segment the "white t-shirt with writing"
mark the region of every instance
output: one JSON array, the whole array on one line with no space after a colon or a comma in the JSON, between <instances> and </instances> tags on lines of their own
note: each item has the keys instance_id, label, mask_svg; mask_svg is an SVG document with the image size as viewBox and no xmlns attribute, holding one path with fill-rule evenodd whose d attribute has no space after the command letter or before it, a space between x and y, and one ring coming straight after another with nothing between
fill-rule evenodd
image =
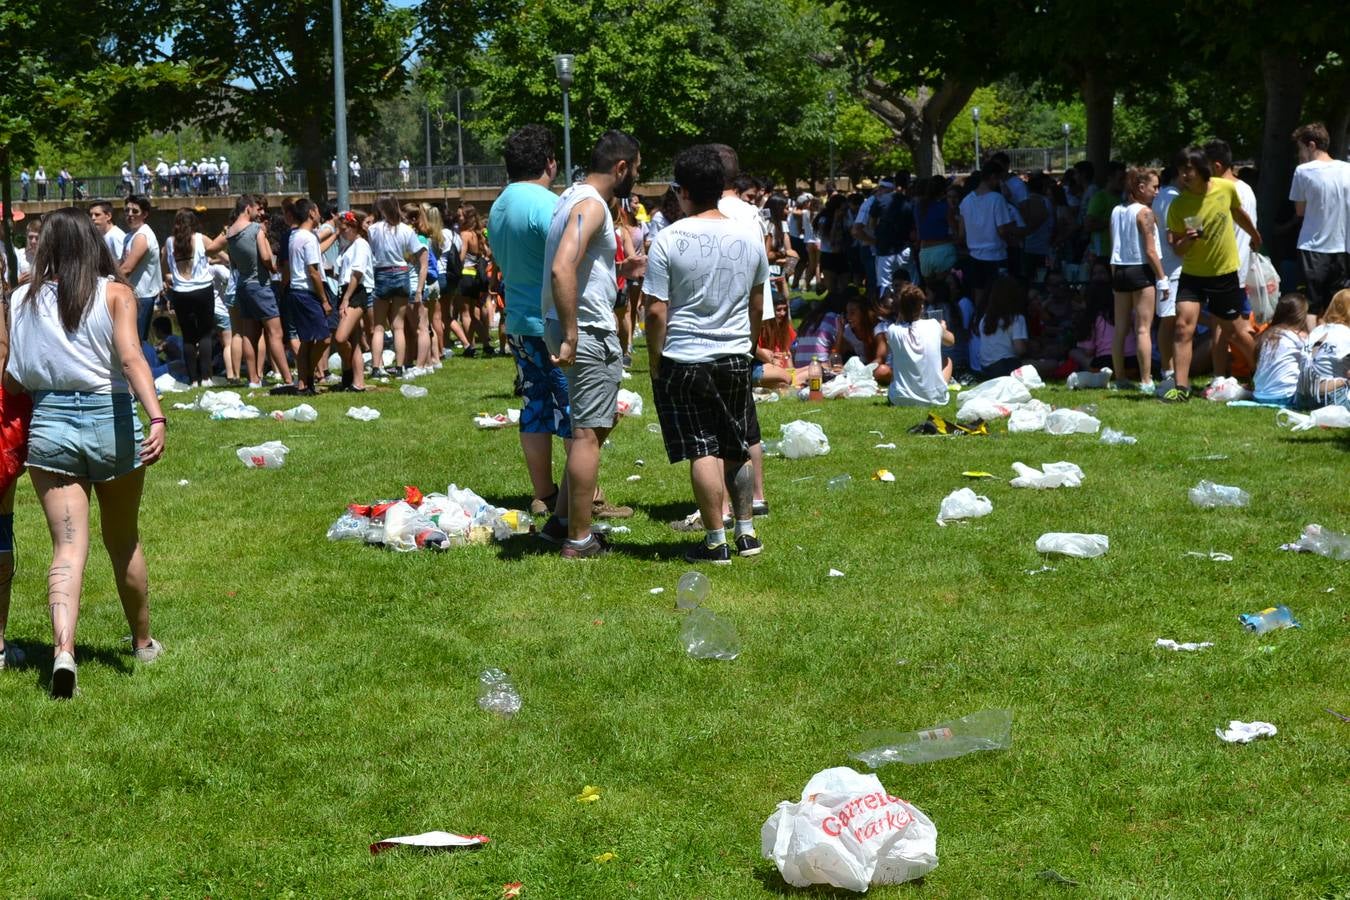
<instances>
[{"instance_id":1,"label":"white t-shirt with writing","mask_svg":"<svg viewBox=\"0 0 1350 900\"><path fill-rule=\"evenodd\" d=\"M760 231L762 239L769 234L769 223L760 213L758 208L733 195L727 194L718 201L718 211L728 218L753 223ZM769 282L769 277L766 273L763 283L765 302L764 301L763 319L767 321L773 318L772 288Z\"/></svg>"},{"instance_id":2,"label":"white t-shirt with writing","mask_svg":"<svg viewBox=\"0 0 1350 900\"><path fill-rule=\"evenodd\" d=\"M1313 160L1296 167L1289 196L1292 201L1306 203L1304 217L1297 244L1299 250L1330 254L1350 251L1350 163L1338 160L1321 161Z\"/></svg>"},{"instance_id":3,"label":"white t-shirt with writing","mask_svg":"<svg viewBox=\"0 0 1350 900\"><path fill-rule=\"evenodd\" d=\"M402 269L410 265L408 261L425 250L411 227L401 222L392 227L385 221L377 221L369 228L369 241L375 269Z\"/></svg>"},{"instance_id":4,"label":"white t-shirt with writing","mask_svg":"<svg viewBox=\"0 0 1350 900\"><path fill-rule=\"evenodd\" d=\"M723 218L686 217L663 229L651 243L642 291L654 298L668 303L666 335L662 356L683 363L707 362L724 356L747 355L751 352L749 310L750 290L763 282L769 269L761 229L745 221Z\"/></svg>"},{"instance_id":5,"label":"white t-shirt with writing","mask_svg":"<svg viewBox=\"0 0 1350 900\"><path fill-rule=\"evenodd\" d=\"M943 375L942 340L944 329L943 323L933 319L919 319L911 323L896 323L885 327L893 375L888 391L889 403L900 406L940 406L948 403L949 393Z\"/></svg>"},{"instance_id":6,"label":"white t-shirt with writing","mask_svg":"<svg viewBox=\"0 0 1350 900\"><path fill-rule=\"evenodd\" d=\"M993 334L985 334L983 326L984 319L979 320L976 328L979 332L979 357L982 368L990 366L1002 360L1019 356L1012 345L1015 340L1026 340L1028 336L1025 318L1020 314L1013 318L1011 325L1007 327L996 328Z\"/></svg>"},{"instance_id":7,"label":"white t-shirt with writing","mask_svg":"<svg viewBox=\"0 0 1350 900\"><path fill-rule=\"evenodd\" d=\"M318 239L312 230L298 227L291 235L288 254L290 270L289 286L291 290L313 291L313 286L308 269L310 265L319 267L322 276L322 262Z\"/></svg>"},{"instance_id":8,"label":"white t-shirt with writing","mask_svg":"<svg viewBox=\"0 0 1350 900\"><path fill-rule=\"evenodd\" d=\"M998 231L999 227L1013 222L1012 211L1002 194L994 190L982 194L973 191L961 201L959 210L964 226L967 246L972 257L981 261L996 262L1007 260L1007 245Z\"/></svg>"}]
</instances>

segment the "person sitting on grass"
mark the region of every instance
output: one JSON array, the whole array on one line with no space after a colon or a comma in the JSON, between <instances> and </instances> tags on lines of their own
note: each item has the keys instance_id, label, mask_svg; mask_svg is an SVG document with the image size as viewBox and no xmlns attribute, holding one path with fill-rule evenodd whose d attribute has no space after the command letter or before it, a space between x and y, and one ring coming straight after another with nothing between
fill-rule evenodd
<instances>
[{"instance_id":1,"label":"person sitting on grass","mask_svg":"<svg viewBox=\"0 0 1350 900\"><path fill-rule=\"evenodd\" d=\"M1286 293L1279 299L1268 327L1258 338L1256 346L1257 358L1254 376L1254 397L1257 402L1293 406L1297 391L1301 361L1304 355L1307 329L1308 300L1300 293Z\"/></svg>"},{"instance_id":2,"label":"person sitting on grass","mask_svg":"<svg viewBox=\"0 0 1350 900\"><path fill-rule=\"evenodd\" d=\"M856 357L865 365L873 362L877 357L877 348L874 341L875 327L878 323L871 304L865 298L854 296L846 302L845 320L834 349L832 358L837 357L841 362Z\"/></svg>"},{"instance_id":3,"label":"person sitting on grass","mask_svg":"<svg viewBox=\"0 0 1350 900\"><path fill-rule=\"evenodd\" d=\"M977 326L980 336L980 353L981 369L985 379L1008 375L1023 364L1021 356L1026 353L1028 336L1024 311L1025 296L1020 282L1008 276L1000 276L990 286L988 305Z\"/></svg>"},{"instance_id":4,"label":"person sitting on grass","mask_svg":"<svg viewBox=\"0 0 1350 900\"><path fill-rule=\"evenodd\" d=\"M1317 326L1309 334L1307 340L1308 348L1300 390L1300 404L1313 408L1335 404L1350 405L1350 375L1347 371L1347 364L1350 360L1350 289L1342 289L1335 294Z\"/></svg>"},{"instance_id":5,"label":"person sitting on grass","mask_svg":"<svg viewBox=\"0 0 1350 900\"><path fill-rule=\"evenodd\" d=\"M802 318L793 347L793 366L800 370L806 369L814 358L819 358L823 366L828 364L829 354L836 344L842 324L842 317L846 304L846 295L843 291L831 292L827 297L812 304Z\"/></svg>"},{"instance_id":6,"label":"person sitting on grass","mask_svg":"<svg viewBox=\"0 0 1350 900\"><path fill-rule=\"evenodd\" d=\"M1089 283L1085 291L1086 307L1078 317L1075 332L1078 342L1070 352L1070 360L1075 363L1080 371L1099 371L1113 367L1114 361L1112 356L1115 336L1117 332L1115 293L1110 284L1094 281ZM1135 369L1137 365L1137 350L1133 333L1126 329L1123 345L1123 364L1126 370ZM1125 371L1113 373L1119 378L1125 378Z\"/></svg>"},{"instance_id":7,"label":"person sitting on grass","mask_svg":"<svg viewBox=\"0 0 1350 900\"><path fill-rule=\"evenodd\" d=\"M689 460L693 492L705 527L705 538L685 553L686 562L730 563L730 551L721 517L724 500L730 494L737 556L757 556L763 549L753 526L753 480L749 447L759 441L751 396L751 351L757 344L769 263L758 227L723 215L717 207L726 181L720 155L712 146L702 145L681 152L673 164L685 217L661 232L652 243L644 283L648 352L654 399L669 461Z\"/></svg>"},{"instance_id":8,"label":"person sitting on grass","mask_svg":"<svg viewBox=\"0 0 1350 900\"><path fill-rule=\"evenodd\" d=\"M762 323L752 371L752 381L755 387L761 387L771 390L779 390L792 386L798 375L792 366L792 347L797 335L792 324L787 297L778 296L774 303L774 318Z\"/></svg>"},{"instance_id":9,"label":"person sitting on grass","mask_svg":"<svg viewBox=\"0 0 1350 900\"><path fill-rule=\"evenodd\" d=\"M911 284L905 284L899 292L897 321L887 327L886 334L889 350L890 365L877 367L878 382L883 376L889 378L888 399L892 406L944 406L949 400L948 386L952 371L952 361L942 357L942 348L951 346L956 339L943 320L924 317L926 296L923 290Z\"/></svg>"},{"instance_id":10,"label":"person sitting on grass","mask_svg":"<svg viewBox=\"0 0 1350 900\"><path fill-rule=\"evenodd\" d=\"M177 381L188 382L186 367L184 363L184 348L182 338L173 333L172 320L167 316L158 316L153 320L152 327L155 337L155 349L171 374Z\"/></svg>"}]
</instances>

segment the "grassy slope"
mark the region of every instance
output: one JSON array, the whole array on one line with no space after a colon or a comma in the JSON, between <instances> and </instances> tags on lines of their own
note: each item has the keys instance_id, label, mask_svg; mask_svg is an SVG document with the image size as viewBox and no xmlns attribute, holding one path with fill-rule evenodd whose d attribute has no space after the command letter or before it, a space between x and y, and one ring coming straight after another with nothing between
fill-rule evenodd
<instances>
[{"instance_id":1,"label":"grassy slope","mask_svg":"<svg viewBox=\"0 0 1350 900\"><path fill-rule=\"evenodd\" d=\"M169 654L153 668L131 666L106 557L91 559L80 636L82 698L60 706L44 698L50 646L42 597L49 546L30 486L21 487L16 526L22 555L9 634L41 664L0 677L7 726L0 733L0 880L6 895L498 896L503 882L524 881L528 897L746 897L788 891L759 850L760 823L817 770L847 763L854 736L875 726L919 727L991 706L1015 709L1013 750L881 772L886 787L925 810L938 825L941 865L921 889L934 898L1055 893L1034 874L1049 867L1081 881L1092 896L1313 896L1347 890L1346 726L1322 710L1347 712L1346 563L1276 551L1311 521L1350 531L1345 441L1277 432L1271 410L1229 410L1197 401L1182 409L1095 392L1105 422L1140 437L1137 447L1104 447L1091 437L918 438L903 434L922 415L865 401L761 406L766 434L798 415L822 423L834 447L827 457L767 464L773 516L762 525L766 556L713 571L713 607L737 622L745 652L733 663L695 663L681 654L673 598L681 539L663 523L690 510L686 468L669 466L646 418L621 425L607 451L603 478L612 499L639 507L619 554L593 565L565 564L525 540L440 554L398 555L323 539L344 503L458 482L502 503L523 504L526 483L513 432L473 430L471 414L512 404L508 363L456 360L426 383L428 399L368 395L384 417L372 424L345 419L348 397L318 397L318 423L213 422L194 412L173 415L168 458L149 477L143 531L152 573L152 621ZM369 856L365 846L378 837L434 829L488 833L494 842L478 854ZM1047 530L1105 531L1110 554L1036 575L1035 537ZM936 527L937 504L969 468L1002 476L975 486L994 501L994 514L967 526ZM1010 462L1077 461L1088 475L1080 490L1016 491L1005 483ZM476 709L476 672L494 664L512 671L525 702L509 723ZM1203 477L1243 486L1254 496L1249 510L1201 512L1188 505L1185 490ZM1305 627L1259 639L1240 631L1236 613L1288 602ZM233 448L275 437L294 449L282 471L244 470ZM1221 744L1212 731L1232 718L1275 721L1281 735L1246 747ZM1217 642L1201 655L1154 650L1157 636ZM855 479L846 494L826 493L824 480L845 471ZM1182 557L1190 549L1232 552L1230 564ZM584 784L602 787L600 803L574 802ZM1082 402L1086 396L1045 390L1049 402ZM869 480L880 465L897 473L895 485ZM875 451L875 428L900 448ZM651 396L641 364L632 386Z\"/></svg>"}]
</instances>

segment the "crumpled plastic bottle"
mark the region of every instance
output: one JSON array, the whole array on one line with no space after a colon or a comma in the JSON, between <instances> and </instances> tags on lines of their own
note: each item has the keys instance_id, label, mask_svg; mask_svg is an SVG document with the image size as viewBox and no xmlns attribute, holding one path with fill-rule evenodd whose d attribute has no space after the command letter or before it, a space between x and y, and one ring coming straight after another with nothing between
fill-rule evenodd
<instances>
[{"instance_id":1,"label":"crumpled plastic bottle","mask_svg":"<svg viewBox=\"0 0 1350 900\"><path fill-rule=\"evenodd\" d=\"M1350 535L1333 531L1314 523L1306 526L1298 541L1291 545L1287 545L1281 549L1293 549L1303 552L1310 552L1337 560L1350 560Z\"/></svg>"},{"instance_id":2,"label":"crumpled plastic bottle","mask_svg":"<svg viewBox=\"0 0 1350 900\"><path fill-rule=\"evenodd\" d=\"M741 653L741 646L734 624L718 616L705 607L699 606L688 613L681 628L680 641L686 652L691 658L702 659L734 660Z\"/></svg>"},{"instance_id":3,"label":"crumpled plastic bottle","mask_svg":"<svg viewBox=\"0 0 1350 900\"><path fill-rule=\"evenodd\" d=\"M1300 623L1294 618L1288 606L1282 604L1275 607L1267 608L1258 613L1240 614L1239 619L1244 628L1260 635L1276 630L1301 627Z\"/></svg>"},{"instance_id":4,"label":"crumpled plastic bottle","mask_svg":"<svg viewBox=\"0 0 1350 900\"><path fill-rule=\"evenodd\" d=\"M317 421L318 411L308 404L301 404L293 408L283 411L279 410L272 413L272 417L279 421L295 421L305 423Z\"/></svg>"},{"instance_id":5,"label":"crumpled plastic bottle","mask_svg":"<svg viewBox=\"0 0 1350 900\"><path fill-rule=\"evenodd\" d=\"M874 769L895 762L916 764L951 758L982 750L1008 749L1011 745L1012 710L995 709L977 712L952 721L940 723L924 730L908 732L881 731L865 734L858 740L866 749L851 756Z\"/></svg>"},{"instance_id":6,"label":"crumpled plastic bottle","mask_svg":"<svg viewBox=\"0 0 1350 900\"><path fill-rule=\"evenodd\" d=\"M406 398L414 399L424 397L428 395L428 390L427 388L409 384L403 384L400 388L400 393Z\"/></svg>"},{"instance_id":7,"label":"crumpled plastic bottle","mask_svg":"<svg viewBox=\"0 0 1350 900\"><path fill-rule=\"evenodd\" d=\"M1036 546L1037 551L1044 554L1058 554L1080 558L1092 558L1104 555L1109 550L1109 540L1106 535L1077 533L1052 533L1044 534L1037 539Z\"/></svg>"},{"instance_id":8,"label":"crumpled plastic bottle","mask_svg":"<svg viewBox=\"0 0 1350 900\"><path fill-rule=\"evenodd\" d=\"M369 520L354 514L348 510L343 513L328 529L327 536L328 541L366 541Z\"/></svg>"},{"instance_id":9,"label":"crumpled plastic bottle","mask_svg":"<svg viewBox=\"0 0 1350 900\"><path fill-rule=\"evenodd\" d=\"M1233 486L1219 485L1207 480L1203 480L1189 490L1189 496L1191 503L1200 508L1235 507L1245 507L1249 505L1251 499L1249 494L1240 488Z\"/></svg>"},{"instance_id":10,"label":"crumpled plastic bottle","mask_svg":"<svg viewBox=\"0 0 1350 900\"><path fill-rule=\"evenodd\" d=\"M513 716L520 710L522 703L521 698L508 675L500 669L491 668L481 671L479 678L479 689L478 704L480 708L506 718Z\"/></svg>"},{"instance_id":11,"label":"crumpled plastic bottle","mask_svg":"<svg viewBox=\"0 0 1350 900\"><path fill-rule=\"evenodd\" d=\"M677 584L676 599L677 608L684 610L692 610L700 606L710 595L712 587L710 579L702 573L695 571L690 571L681 576Z\"/></svg>"}]
</instances>

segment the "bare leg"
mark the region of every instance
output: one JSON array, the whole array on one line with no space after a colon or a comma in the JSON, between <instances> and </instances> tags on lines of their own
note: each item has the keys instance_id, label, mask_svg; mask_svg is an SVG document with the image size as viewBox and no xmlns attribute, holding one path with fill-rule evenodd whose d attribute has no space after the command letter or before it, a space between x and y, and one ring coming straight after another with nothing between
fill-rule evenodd
<instances>
[{"instance_id":1,"label":"bare leg","mask_svg":"<svg viewBox=\"0 0 1350 900\"><path fill-rule=\"evenodd\" d=\"M1168 316L1159 319L1158 341L1159 345L1161 369L1164 375L1174 370L1174 351L1176 316Z\"/></svg>"},{"instance_id":2,"label":"bare leg","mask_svg":"<svg viewBox=\"0 0 1350 900\"><path fill-rule=\"evenodd\" d=\"M575 428L566 466L568 494L568 532L570 540L581 541L587 540L591 532L592 507L598 478L601 446L613 427L601 428Z\"/></svg>"},{"instance_id":3,"label":"bare leg","mask_svg":"<svg viewBox=\"0 0 1350 900\"><path fill-rule=\"evenodd\" d=\"M1181 301L1177 305L1177 314L1175 322L1174 346L1175 377L1178 388L1189 388L1194 332L1200 309L1199 302Z\"/></svg>"},{"instance_id":4,"label":"bare leg","mask_svg":"<svg viewBox=\"0 0 1350 900\"><path fill-rule=\"evenodd\" d=\"M432 336L432 346L431 350L433 359L439 361L443 356L445 345L445 324L443 314L443 308L439 298L428 302L431 314L430 321Z\"/></svg>"},{"instance_id":5,"label":"bare leg","mask_svg":"<svg viewBox=\"0 0 1350 900\"><path fill-rule=\"evenodd\" d=\"M133 472L112 481L96 483L94 488L99 504L103 541L109 556L122 606L132 633L134 650L148 646L151 638L149 623L147 565L139 539L138 519L145 469L137 468Z\"/></svg>"},{"instance_id":6,"label":"bare leg","mask_svg":"<svg viewBox=\"0 0 1350 900\"><path fill-rule=\"evenodd\" d=\"M424 302L415 307L416 342L417 352L417 365L424 368L429 368L432 362L431 351L431 334L429 328L429 312L428 303Z\"/></svg>"},{"instance_id":7,"label":"bare leg","mask_svg":"<svg viewBox=\"0 0 1350 900\"><path fill-rule=\"evenodd\" d=\"M534 499L543 500L551 496L554 490L552 471L552 435L548 433L526 433L522 431L519 435L520 442L531 482Z\"/></svg>"},{"instance_id":8,"label":"bare leg","mask_svg":"<svg viewBox=\"0 0 1350 900\"><path fill-rule=\"evenodd\" d=\"M1116 291L1114 295L1114 323L1111 354L1115 381L1119 383L1126 378L1124 346L1130 323L1134 293Z\"/></svg>"},{"instance_id":9,"label":"bare leg","mask_svg":"<svg viewBox=\"0 0 1350 900\"><path fill-rule=\"evenodd\" d=\"M1153 314L1156 307L1155 290L1152 286L1139 291L1134 292L1132 296L1139 376L1140 383L1152 384L1152 324Z\"/></svg>"},{"instance_id":10,"label":"bare leg","mask_svg":"<svg viewBox=\"0 0 1350 900\"><path fill-rule=\"evenodd\" d=\"M288 363L284 345L280 318L274 317L266 320L263 324L268 353L282 383L289 384L293 382L292 374Z\"/></svg>"},{"instance_id":11,"label":"bare leg","mask_svg":"<svg viewBox=\"0 0 1350 900\"><path fill-rule=\"evenodd\" d=\"M395 346L395 360L397 365L403 365L406 359L407 347L406 325L407 311L407 299L403 297L393 297L389 302L392 316L391 329L393 333Z\"/></svg>"},{"instance_id":12,"label":"bare leg","mask_svg":"<svg viewBox=\"0 0 1350 900\"><path fill-rule=\"evenodd\" d=\"M235 341L233 332L229 329L221 331L222 352L227 380L237 380L239 375L238 360L236 353Z\"/></svg>"},{"instance_id":13,"label":"bare leg","mask_svg":"<svg viewBox=\"0 0 1350 900\"><path fill-rule=\"evenodd\" d=\"M1219 319L1220 342L1227 348L1231 342L1233 348L1254 370L1255 346L1255 341L1249 320L1240 317L1232 320Z\"/></svg>"},{"instance_id":14,"label":"bare leg","mask_svg":"<svg viewBox=\"0 0 1350 900\"><path fill-rule=\"evenodd\" d=\"M11 598L12 582L14 571L12 550L0 551L0 652L3 652L5 645L4 641ZM9 486L0 499L0 515L13 516L16 482Z\"/></svg>"},{"instance_id":15,"label":"bare leg","mask_svg":"<svg viewBox=\"0 0 1350 900\"><path fill-rule=\"evenodd\" d=\"M48 523L53 545L53 559L48 576L48 600L53 632L54 653L74 652L83 576L89 548L89 483L69 476L32 468L30 475Z\"/></svg>"},{"instance_id":16,"label":"bare leg","mask_svg":"<svg viewBox=\"0 0 1350 900\"><path fill-rule=\"evenodd\" d=\"M722 527L722 513L726 499L728 475L722 460L716 457L706 456L691 460L690 474L692 488L705 529L715 530ZM716 528L712 527L711 523L716 523ZM751 516L747 512L746 519Z\"/></svg>"},{"instance_id":17,"label":"bare leg","mask_svg":"<svg viewBox=\"0 0 1350 900\"><path fill-rule=\"evenodd\" d=\"M762 502L764 498L763 451L762 443L757 443L749 447L749 462L747 468L751 476L753 487L753 493L752 500Z\"/></svg>"},{"instance_id":18,"label":"bare leg","mask_svg":"<svg viewBox=\"0 0 1350 900\"><path fill-rule=\"evenodd\" d=\"M729 497L734 518L738 521L751 520L753 513L753 479L750 461L733 462L727 461L724 470L726 490Z\"/></svg>"}]
</instances>

